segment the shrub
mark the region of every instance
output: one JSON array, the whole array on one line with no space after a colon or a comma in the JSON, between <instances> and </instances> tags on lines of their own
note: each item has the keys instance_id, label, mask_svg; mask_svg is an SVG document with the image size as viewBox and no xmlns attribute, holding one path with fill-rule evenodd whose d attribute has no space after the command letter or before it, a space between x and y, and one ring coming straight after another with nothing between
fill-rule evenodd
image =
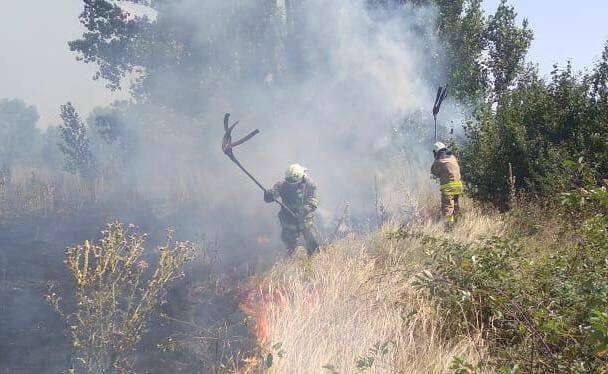
<instances>
[{"instance_id":1,"label":"shrub","mask_svg":"<svg viewBox=\"0 0 608 374\"><path fill-rule=\"evenodd\" d=\"M134 227L116 222L108 225L97 245L85 240L84 244L66 249L66 263L76 283L75 306L73 311L66 313L61 310L59 297L53 293L47 298L63 318L69 327L69 334L75 350L73 358L73 370L78 372L101 373L128 370L132 363L129 358L129 354L141 340L150 319L162 302L170 283L182 275L180 269L193 258L196 250L190 243L174 241L170 232L166 244L158 248L158 260L154 271L148 271L150 265L143 257L147 236L136 231Z\"/></svg>"},{"instance_id":2,"label":"shrub","mask_svg":"<svg viewBox=\"0 0 608 374\"><path fill-rule=\"evenodd\" d=\"M608 370L608 217L608 194L605 187L590 191L578 191L564 195L564 207L570 215L584 217L572 230L564 229L559 238L560 243L547 250L547 243L520 240L509 234L502 237L495 237L478 244L462 244L449 239L439 239L413 232L399 232L400 238L416 236L425 243L427 250L426 270L417 277L416 285L425 290L436 300L443 311L452 317L454 334L468 333L472 330L483 331L494 355L493 364L506 369L518 367L524 372L602 372ZM581 213L581 205L590 207Z\"/></svg>"}]
</instances>

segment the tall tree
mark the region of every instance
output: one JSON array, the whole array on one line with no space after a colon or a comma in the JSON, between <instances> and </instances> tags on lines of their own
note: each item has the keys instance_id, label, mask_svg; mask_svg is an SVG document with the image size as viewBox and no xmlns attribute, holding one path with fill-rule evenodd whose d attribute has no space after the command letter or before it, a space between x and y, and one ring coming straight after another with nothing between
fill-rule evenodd
<instances>
[{"instance_id":1,"label":"tall tree","mask_svg":"<svg viewBox=\"0 0 608 374\"><path fill-rule=\"evenodd\" d=\"M452 1L440 0L435 2L439 12L436 29L441 43L441 58L439 62L440 66L444 68L447 73L447 82L453 95L457 98L468 103L473 102L485 93L487 86L487 73L484 68L483 57L488 44L485 34L486 25L485 18L481 5L482 0L468 0Z\"/></svg>"},{"instance_id":2,"label":"tall tree","mask_svg":"<svg viewBox=\"0 0 608 374\"><path fill-rule=\"evenodd\" d=\"M516 20L517 14L513 6L508 5L506 0L501 0L495 14L489 17L486 36L488 43L488 57L486 61L492 81L493 91L497 97L504 93L517 76L522 70L525 57L528 51L534 35L528 26L528 21L524 19L521 26L516 25Z\"/></svg>"},{"instance_id":3,"label":"tall tree","mask_svg":"<svg viewBox=\"0 0 608 374\"><path fill-rule=\"evenodd\" d=\"M518 73L522 71L524 60L533 37L525 18L519 26L516 20L517 14L514 7L507 4L506 0L501 1L494 15L486 15L482 6L483 0L367 0L371 6L389 7L393 9L400 6L406 6L434 8L436 13L432 27L422 27L417 30L418 36L425 40L426 52L432 62L429 75L438 84L448 84L452 97L466 104L475 104L481 101L492 101L514 81ZM438 70L444 74L437 75ZM429 31L433 34L426 35Z\"/></svg>"},{"instance_id":4,"label":"tall tree","mask_svg":"<svg viewBox=\"0 0 608 374\"><path fill-rule=\"evenodd\" d=\"M602 53L601 58L598 62L594 73L592 78L593 80L593 92L594 96L598 99L605 108L608 109L608 42L606 42Z\"/></svg>"},{"instance_id":5,"label":"tall tree","mask_svg":"<svg viewBox=\"0 0 608 374\"><path fill-rule=\"evenodd\" d=\"M121 7L118 2L107 0L83 0L84 6L80 19L86 30L81 39L69 42L70 50L77 52L82 61L99 65L95 78L103 78L113 90L119 88L126 78L137 72L138 78L131 89L137 99L168 107L181 113L193 115L204 113L206 104L222 90L232 88L231 83L251 81L262 82L271 74L276 74L280 68L277 52L282 46L277 28L282 22L276 1L245 2L233 0L201 2L125 0L121 3L135 3L147 5L157 14L154 18L130 13Z\"/></svg>"},{"instance_id":6,"label":"tall tree","mask_svg":"<svg viewBox=\"0 0 608 374\"><path fill-rule=\"evenodd\" d=\"M94 176L95 172L95 163L90 149L86 126L82 120L72 104L69 102L60 107L60 116L63 122L60 126L61 137L63 142L59 144L61 152L64 154L65 168L70 173L79 175L85 178L90 178Z\"/></svg>"}]
</instances>

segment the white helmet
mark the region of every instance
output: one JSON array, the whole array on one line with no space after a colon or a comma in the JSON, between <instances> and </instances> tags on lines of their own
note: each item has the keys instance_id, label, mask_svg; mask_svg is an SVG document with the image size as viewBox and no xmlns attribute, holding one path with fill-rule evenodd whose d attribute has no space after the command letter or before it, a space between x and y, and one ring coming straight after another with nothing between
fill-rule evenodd
<instances>
[{"instance_id":1,"label":"white helmet","mask_svg":"<svg viewBox=\"0 0 608 374\"><path fill-rule=\"evenodd\" d=\"M434 145L434 151L437 152L443 149L446 149L447 147L444 143L440 142L436 142Z\"/></svg>"},{"instance_id":2,"label":"white helmet","mask_svg":"<svg viewBox=\"0 0 608 374\"><path fill-rule=\"evenodd\" d=\"M308 169L303 166L299 164L291 164L285 173L285 181L289 183L295 183L299 182L304 178L305 174Z\"/></svg>"}]
</instances>

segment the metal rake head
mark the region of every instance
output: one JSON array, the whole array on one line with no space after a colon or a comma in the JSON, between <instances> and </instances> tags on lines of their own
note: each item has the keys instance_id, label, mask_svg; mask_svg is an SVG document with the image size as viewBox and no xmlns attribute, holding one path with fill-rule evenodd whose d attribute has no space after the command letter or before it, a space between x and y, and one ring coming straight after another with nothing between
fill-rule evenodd
<instances>
[{"instance_id":1,"label":"metal rake head","mask_svg":"<svg viewBox=\"0 0 608 374\"><path fill-rule=\"evenodd\" d=\"M439 113L441 106L443 102L447 96L448 92L448 88L447 86L443 87L440 86L438 89L433 109L433 114L435 117Z\"/></svg>"},{"instance_id":2,"label":"metal rake head","mask_svg":"<svg viewBox=\"0 0 608 374\"><path fill-rule=\"evenodd\" d=\"M246 142L252 138L260 132L258 128L244 137L236 141L232 141L232 132L239 122L237 121L231 125L229 125L230 113L226 113L224 119L224 129L225 133L222 142L222 150L226 155L232 159L236 158L235 157L233 151L234 148Z\"/></svg>"}]
</instances>

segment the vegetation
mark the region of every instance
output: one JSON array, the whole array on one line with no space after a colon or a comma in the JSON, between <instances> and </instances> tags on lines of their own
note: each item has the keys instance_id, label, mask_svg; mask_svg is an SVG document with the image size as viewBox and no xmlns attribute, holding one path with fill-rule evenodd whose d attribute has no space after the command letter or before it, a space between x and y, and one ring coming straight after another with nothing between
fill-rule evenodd
<instances>
[{"instance_id":1,"label":"vegetation","mask_svg":"<svg viewBox=\"0 0 608 374\"><path fill-rule=\"evenodd\" d=\"M61 150L65 157L65 170L73 174L79 175L85 178L90 178L94 176L95 172L95 163L90 148L89 140L87 136L87 128L72 104L68 102L60 107L63 124L60 128L61 136L64 142L59 145Z\"/></svg>"},{"instance_id":2,"label":"vegetation","mask_svg":"<svg viewBox=\"0 0 608 374\"><path fill-rule=\"evenodd\" d=\"M565 226L557 220L540 215L542 222L535 222L530 218L535 212L515 211L508 215L510 230L477 243L463 243L448 237L430 236L416 229L401 230L397 236L404 240L420 240L426 247L425 271L419 274L415 283L437 301L444 315L451 316L451 331L456 334L482 331L490 353L488 362L496 367L527 372L603 372L608 368L607 345L608 322L605 313L608 307L608 275L606 268L608 257L608 190L603 187L594 190L575 192L563 195L565 213L559 217L570 218ZM580 221L573 220L575 215Z\"/></svg>"},{"instance_id":3,"label":"vegetation","mask_svg":"<svg viewBox=\"0 0 608 374\"><path fill-rule=\"evenodd\" d=\"M74 312L65 312L61 309L59 296L52 292L48 297L50 302L66 322L75 352L73 358L73 371L91 373L130 372L133 364L130 354L141 340L151 318L163 301L169 284L183 275L181 271L185 264L192 260L197 250L192 244L184 242L174 242L170 231L165 245L158 248L157 266L148 274L150 265L144 258L146 236L135 231L133 227L117 222L108 225L99 243L95 245L86 240L83 245L67 248L66 253L66 263L76 283L75 308Z\"/></svg>"},{"instance_id":4,"label":"vegetation","mask_svg":"<svg viewBox=\"0 0 608 374\"><path fill-rule=\"evenodd\" d=\"M270 272L258 280L244 307L252 319L252 328L262 347L257 363L272 373L302 373L306 372L335 373L365 372L376 373L446 373L458 358L476 367L487 362L490 355L479 330L453 331L451 324L452 316L437 308L434 302L426 296L424 290L415 287L418 274L425 270L427 244L415 238L396 240L394 234L399 226L394 222L389 222L380 230L367 235L351 234L346 238L333 243L311 260L302 258L277 263ZM473 245L489 235L502 233L504 224L498 215L488 215L467 204L466 219L449 236L452 240ZM444 237L443 225L425 220L411 226L430 236Z\"/></svg>"},{"instance_id":5,"label":"vegetation","mask_svg":"<svg viewBox=\"0 0 608 374\"><path fill-rule=\"evenodd\" d=\"M605 316L608 305L607 243L608 191L605 187L562 194L564 215L552 219L537 208L529 210L516 209L507 214L481 210L467 201L463 218L452 232L445 233L440 224L423 219L398 228L388 222L379 232L363 237L353 235L331 245L317 258L277 264L270 273L258 282L260 286L249 299L245 309L257 322L252 327L262 346L258 363L273 372L300 372L316 367L329 373L356 371L388 372L452 372L457 373L500 372L604 372L608 367L608 321Z\"/></svg>"},{"instance_id":6,"label":"vegetation","mask_svg":"<svg viewBox=\"0 0 608 374\"><path fill-rule=\"evenodd\" d=\"M494 14L484 14L481 0L368 0L370 15L381 20L388 8L412 15L411 32L426 64L423 78L430 87L449 85L451 105L464 115L463 131L441 136L457 150L470 197L460 222L448 233L434 219L439 208L413 197L403 224L376 195L377 221L388 222L378 230L353 232L347 223L347 208L332 241L318 257L278 262L266 273L245 281L251 270L239 264L224 267L224 278L201 274L213 266L192 266L196 246L174 240L171 234L155 253L144 250L149 237L119 222L109 225L98 242L81 240L94 235L93 227L112 216L133 217L145 227L186 226L190 236L200 237L210 218L229 228L222 232L220 248L261 248L269 243L261 218L235 229L228 209L244 212L250 209L215 200L214 193L234 195L215 162L215 133L202 124L233 91L263 92L270 83L299 84L309 78L311 46L296 33L301 16L294 1L226 2L208 2L210 17L202 38L199 17L185 17L181 1L85 0L80 20L87 31L68 45L84 62L98 65L94 79L103 79L110 90L130 84L134 100L99 108L84 119L70 102L60 107L62 124L43 133L36 128L36 109L18 100L0 100L0 230L14 249L0 252L0 272L11 287L0 287L0 298L16 290L37 299L40 285L51 279L61 285L47 296L59 316L69 338L70 362L74 372L148 371L137 363L136 354L159 351L172 359L165 371L200 372L247 371L344 373L349 372L608 372L608 43L596 65L579 74L568 63L544 77L525 59L534 34L525 19L518 24L516 9L503 0ZM414 142L427 148L432 142L431 125L410 112L391 136L402 156ZM426 175L425 154L416 154L406 176ZM126 13L122 7L131 2L153 11L154 16ZM63 272L52 249L67 247ZM26 309L10 301L17 313L0 313L0 323ZM240 98L228 105L257 105L258 101ZM366 217L354 217L358 228L371 227ZM404 190L422 180L414 177L394 190ZM242 329L242 312L248 315L249 334ZM395 159L378 157L395 169ZM250 251L239 257L255 263ZM407 196L423 195L424 185Z\"/></svg>"},{"instance_id":7,"label":"vegetation","mask_svg":"<svg viewBox=\"0 0 608 374\"><path fill-rule=\"evenodd\" d=\"M518 75L534 35L528 26L528 22L525 18L520 26L516 22L517 12L513 6L508 4L506 0L501 0L494 14L486 15L481 0L407 0L401 2L419 7L433 5L437 8L438 16L432 21L436 26L432 28L434 35L425 35L429 56L434 56L432 70L444 72L445 75L435 76L434 85L446 84L450 89L450 94L457 100L468 105L476 105L485 100L494 101L500 93L504 92ZM433 48L435 39L439 41L438 47Z\"/></svg>"},{"instance_id":8,"label":"vegetation","mask_svg":"<svg viewBox=\"0 0 608 374\"><path fill-rule=\"evenodd\" d=\"M22 100L10 100L4 99L0 101L0 139L2 139L2 145L0 148L0 169L8 170L16 164L30 164L34 161L38 161L31 155L36 153L35 149L40 147L41 137L40 131L35 127L39 117L37 111L34 107L26 105Z\"/></svg>"},{"instance_id":9,"label":"vegetation","mask_svg":"<svg viewBox=\"0 0 608 374\"><path fill-rule=\"evenodd\" d=\"M608 115L607 94L604 88L606 82L605 67L608 63L608 44L601 59L592 72L585 74L574 73L569 65L563 69L555 68L548 81L539 77L537 72L531 68L517 78L515 87L503 94L495 110L486 109L479 113L478 122L471 122L466 128L467 141L462 148L463 169L474 197L504 205L509 195L508 178L510 164L516 179L516 188L524 193L545 197L556 197L561 193L577 187L593 188L599 186L608 173Z\"/></svg>"},{"instance_id":10,"label":"vegetation","mask_svg":"<svg viewBox=\"0 0 608 374\"><path fill-rule=\"evenodd\" d=\"M173 214L161 222L152 209L142 209L141 204L146 201L134 191L130 202L113 203L115 190L98 182L86 189L75 176L22 175L17 168L0 188L0 223L3 229L3 240L13 244L0 255L0 272L3 276L0 293L5 301L0 322L8 343L2 357L3 367L25 367L33 371L44 371L46 367L59 372L71 367L77 372L114 372L150 369L165 372L178 366L185 372L204 372L241 366L252 344L236 304L240 295L234 286L249 276L247 271L237 271L231 276L222 273L223 280L219 280L216 247L211 253L201 252L197 247L206 247L164 238L164 233L158 228L180 223ZM77 246L73 245L86 237L99 238L97 230L111 215L129 215L149 230L150 235L142 234L133 227L115 223L108 226L98 242L87 241ZM175 203L165 204L165 211L177 211L184 220L194 220L183 207ZM41 294L46 294L59 315L52 313L47 303L40 304ZM49 282L55 285L49 293L45 284ZM42 327L34 331L28 330L34 324ZM190 231L184 235L191 238L197 236ZM65 257L60 254L67 245ZM188 228L180 225L180 233ZM84 260L88 252L88 267Z\"/></svg>"}]
</instances>

